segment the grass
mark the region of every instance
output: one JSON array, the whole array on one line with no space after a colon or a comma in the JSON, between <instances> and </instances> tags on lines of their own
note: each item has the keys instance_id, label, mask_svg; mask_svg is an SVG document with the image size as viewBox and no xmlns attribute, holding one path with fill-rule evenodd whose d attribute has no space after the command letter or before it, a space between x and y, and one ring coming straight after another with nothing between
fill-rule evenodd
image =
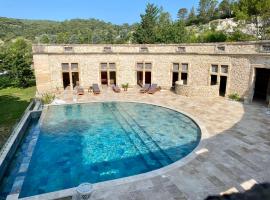
<instances>
[{"instance_id":1,"label":"grass","mask_svg":"<svg viewBox=\"0 0 270 200\"><path fill-rule=\"evenodd\" d=\"M22 115L26 108L29 104L30 103L30 99L34 97L35 95L36 87L31 87L27 88L10 88L0 89L0 150L3 145L9 136L12 128L16 123Z\"/></svg>"}]
</instances>

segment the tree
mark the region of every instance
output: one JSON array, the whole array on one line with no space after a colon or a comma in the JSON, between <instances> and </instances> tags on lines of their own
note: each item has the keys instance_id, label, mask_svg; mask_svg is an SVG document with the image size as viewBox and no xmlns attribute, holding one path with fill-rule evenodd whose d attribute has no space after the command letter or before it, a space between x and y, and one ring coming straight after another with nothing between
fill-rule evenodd
<instances>
[{"instance_id":1,"label":"tree","mask_svg":"<svg viewBox=\"0 0 270 200\"><path fill-rule=\"evenodd\" d=\"M214 19L215 16L217 12L216 7L218 3L218 1L216 0L200 0L199 5L198 11L199 15L200 22L205 23L209 22L210 20Z\"/></svg>"},{"instance_id":2,"label":"tree","mask_svg":"<svg viewBox=\"0 0 270 200\"><path fill-rule=\"evenodd\" d=\"M33 84L34 83L34 79L33 70L31 69L32 59L31 48L31 44L27 41L21 38L15 40L15 41L10 43L4 48L2 56L2 60L0 68L4 71L7 71L7 75L10 81L11 85L19 87L27 87Z\"/></svg>"},{"instance_id":3,"label":"tree","mask_svg":"<svg viewBox=\"0 0 270 200\"><path fill-rule=\"evenodd\" d=\"M270 24L270 0L240 0L235 4L234 9L234 11L236 15L236 18L240 20L247 20L252 22L255 23L257 30L257 37L261 37L261 39L266 39L265 36L265 29L266 31Z\"/></svg>"},{"instance_id":4,"label":"tree","mask_svg":"<svg viewBox=\"0 0 270 200\"><path fill-rule=\"evenodd\" d=\"M224 0L219 4L219 8L218 8L220 15L221 18L231 18L232 16L232 1L230 0Z\"/></svg>"},{"instance_id":5,"label":"tree","mask_svg":"<svg viewBox=\"0 0 270 200\"><path fill-rule=\"evenodd\" d=\"M180 8L178 11L177 15L179 20L181 20L185 21L187 17L188 11L186 8Z\"/></svg>"},{"instance_id":6,"label":"tree","mask_svg":"<svg viewBox=\"0 0 270 200\"><path fill-rule=\"evenodd\" d=\"M156 41L156 30L158 18L159 18L160 10L158 7L153 4L149 4L149 2L146 7L145 14L142 14L141 17L141 21L136 28L134 33L133 36L134 42L139 43L155 43Z\"/></svg>"},{"instance_id":7,"label":"tree","mask_svg":"<svg viewBox=\"0 0 270 200\"><path fill-rule=\"evenodd\" d=\"M192 7L187 18L187 25L192 25L196 23L197 23L197 18L196 14L195 9L196 8Z\"/></svg>"},{"instance_id":8,"label":"tree","mask_svg":"<svg viewBox=\"0 0 270 200\"><path fill-rule=\"evenodd\" d=\"M49 44L50 43L50 39L48 35L46 34L42 34L44 35L41 35L39 40L41 40L38 42L45 44Z\"/></svg>"},{"instance_id":9,"label":"tree","mask_svg":"<svg viewBox=\"0 0 270 200\"><path fill-rule=\"evenodd\" d=\"M161 43L173 43L174 41L174 36L173 23L170 14L167 12L161 12L159 16L158 23L157 21L156 36L156 41L154 42Z\"/></svg>"},{"instance_id":10,"label":"tree","mask_svg":"<svg viewBox=\"0 0 270 200\"><path fill-rule=\"evenodd\" d=\"M185 24L182 20L179 20L174 23L174 31L173 29L174 34L174 38L173 43L181 43L188 42L189 40L189 35L186 29Z\"/></svg>"}]
</instances>

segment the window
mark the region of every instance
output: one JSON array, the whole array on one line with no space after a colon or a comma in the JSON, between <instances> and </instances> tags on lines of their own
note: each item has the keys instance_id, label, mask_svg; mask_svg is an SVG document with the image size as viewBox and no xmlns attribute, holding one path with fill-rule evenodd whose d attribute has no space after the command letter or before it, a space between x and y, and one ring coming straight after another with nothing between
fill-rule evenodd
<instances>
[{"instance_id":1,"label":"window","mask_svg":"<svg viewBox=\"0 0 270 200\"><path fill-rule=\"evenodd\" d=\"M62 71L69 71L69 63L62 63Z\"/></svg>"},{"instance_id":2,"label":"window","mask_svg":"<svg viewBox=\"0 0 270 200\"><path fill-rule=\"evenodd\" d=\"M181 46L176 48L178 49L176 51L179 53L185 53L186 51L186 47Z\"/></svg>"},{"instance_id":3,"label":"window","mask_svg":"<svg viewBox=\"0 0 270 200\"><path fill-rule=\"evenodd\" d=\"M179 64L177 63L173 63L173 70L174 72L178 72L179 70Z\"/></svg>"},{"instance_id":4,"label":"window","mask_svg":"<svg viewBox=\"0 0 270 200\"><path fill-rule=\"evenodd\" d=\"M107 70L107 63L101 63L101 70Z\"/></svg>"},{"instance_id":5,"label":"window","mask_svg":"<svg viewBox=\"0 0 270 200\"><path fill-rule=\"evenodd\" d=\"M187 73L183 73L182 71L181 76L181 80L184 82L182 83L186 85L187 83L188 74Z\"/></svg>"},{"instance_id":6,"label":"window","mask_svg":"<svg viewBox=\"0 0 270 200\"><path fill-rule=\"evenodd\" d=\"M211 70L212 73L218 73L218 65L212 65Z\"/></svg>"},{"instance_id":7,"label":"window","mask_svg":"<svg viewBox=\"0 0 270 200\"><path fill-rule=\"evenodd\" d=\"M137 63L137 70L143 70L143 68L144 64L142 63Z\"/></svg>"},{"instance_id":8,"label":"window","mask_svg":"<svg viewBox=\"0 0 270 200\"><path fill-rule=\"evenodd\" d=\"M221 52L223 51L224 53L225 49L225 46L217 46L217 50Z\"/></svg>"},{"instance_id":9,"label":"window","mask_svg":"<svg viewBox=\"0 0 270 200\"><path fill-rule=\"evenodd\" d=\"M74 71L78 71L78 63L71 63L71 70Z\"/></svg>"},{"instance_id":10,"label":"window","mask_svg":"<svg viewBox=\"0 0 270 200\"><path fill-rule=\"evenodd\" d=\"M227 74L228 72L228 66L226 65L221 65L221 73Z\"/></svg>"},{"instance_id":11,"label":"window","mask_svg":"<svg viewBox=\"0 0 270 200\"><path fill-rule=\"evenodd\" d=\"M116 69L116 64L114 63L109 63L109 68L112 69Z\"/></svg>"},{"instance_id":12,"label":"window","mask_svg":"<svg viewBox=\"0 0 270 200\"><path fill-rule=\"evenodd\" d=\"M218 81L217 75L211 75L211 85L217 85L217 79Z\"/></svg>"},{"instance_id":13,"label":"window","mask_svg":"<svg viewBox=\"0 0 270 200\"><path fill-rule=\"evenodd\" d=\"M112 52L112 48L110 47L104 47L104 50L102 50L106 53L111 53Z\"/></svg>"},{"instance_id":14,"label":"window","mask_svg":"<svg viewBox=\"0 0 270 200\"><path fill-rule=\"evenodd\" d=\"M187 72L188 70L188 64L184 63L183 65L182 63L182 70L183 72Z\"/></svg>"},{"instance_id":15,"label":"window","mask_svg":"<svg viewBox=\"0 0 270 200\"><path fill-rule=\"evenodd\" d=\"M145 52L149 52L148 47L140 47L140 52L147 53Z\"/></svg>"},{"instance_id":16,"label":"window","mask_svg":"<svg viewBox=\"0 0 270 200\"><path fill-rule=\"evenodd\" d=\"M152 63L145 63L145 69L147 70L151 70L152 68Z\"/></svg>"},{"instance_id":17,"label":"window","mask_svg":"<svg viewBox=\"0 0 270 200\"><path fill-rule=\"evenodd\" d=\"M266 44L268 45L262 45L262 51L265 52L270 52L270 44Z\"/></svg>"},{"instance_id":18,"label":"window","mask_svg":"<svg viewBox=\"0 0 270 200\"><path fill-rule=\"evenodd\" d=\"M66 46L68 47L64 47L64 51L67 52L72 52L73 51L73 47L72 47Z\"/></svg>"},{"instance_id":19,"label":"window","mask_svg":"<svg viewBox=\"0 0 270 200\"><path fill-rule=\"evenodd\" d=\"M172 81L172 86L174 87L176 81L180 80L184 83L183 84L187 85L188 79L188 63L173 63Z\"/></svg>"},{"instance_id":20,"label":"window","mask_svg":"<svg viewBox=\"0 0 270 200\"><path fill-rule=\"evenodd\" d=\"M112 71L114 71L116 68L116 64L114 63L101 63L100 66L102 71L107 71L108 69Z\"/></svg>"}]
</instances>

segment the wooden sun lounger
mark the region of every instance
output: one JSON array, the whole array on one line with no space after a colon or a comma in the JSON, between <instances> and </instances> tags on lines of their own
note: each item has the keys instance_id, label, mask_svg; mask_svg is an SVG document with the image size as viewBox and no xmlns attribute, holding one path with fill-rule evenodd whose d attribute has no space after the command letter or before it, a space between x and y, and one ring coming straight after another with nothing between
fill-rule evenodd
<instances>
[{"instance_id":1,"label":"wooden sun lounger","mask_svg":"<svg viewBox=\"0 0 270 200\"><path fill-rule=\"evenodd\" d=\"M149 90L150 86L150 84L146 84L143 86L144 87L140 89L141 94L142 93L145 93Z\"/></svg>"},{"instance_id":2,"label":"wooden sun lounger","mask_svg":"<svg viewBox=\"0 0 270 200\"><path fill-rule=\"evenodd\" d=\"M117 93L120 93L121 91L121 89L119 88L120 87L114 84L112 86L113 91Z\"/></svg>"},{"instance_id":3,"label":"wooden sun lounger","mask_svg":"<svg viewBox=\"0 0 270 200\"><path fill-rule=\"evenodd\" d=\"M77 94L80 95L84 95L84 91L83 87L79 87L81 86L77 87Z\"/></svg>"},{"instance_id":4,"label":"wooden sun lounger","mask_svg":"<svg viewBox=\"0 0 270 200\"><path fill-rule=\"evenodd\" d=\"M159 90L158 86L156 85L158 84L152 84L148 91L148 94L153 94Z\"/></svg>"},{"instance_id":5,"label":"wooden sun lounger","mask_svg":"<svg viewBox=\"0 0 270 200\"><path fill-rule=\"evenodd\" d=\"M94 95L95 94L100 94L100 90L98 84L93 84L92 87Z\"/></svg>"}]
</instances>

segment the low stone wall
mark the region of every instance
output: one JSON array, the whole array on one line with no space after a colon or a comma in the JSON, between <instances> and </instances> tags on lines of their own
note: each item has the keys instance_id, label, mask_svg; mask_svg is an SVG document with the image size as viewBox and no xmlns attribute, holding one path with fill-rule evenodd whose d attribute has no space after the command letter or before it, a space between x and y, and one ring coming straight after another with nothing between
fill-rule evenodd
<instances>
[{"instance_id":1,"label":"low stone wall","mask_svg":"<svg viewBox=\"0 0 270 200\"><path fill-rule=\"evenodd\" d=\"M205 86L188 85L184 85L179 82L176 82L175 86L175 90L176 94L177 94L190 97L218 97L219 95L219 85Z\"/></svg>"}]
</instances>

